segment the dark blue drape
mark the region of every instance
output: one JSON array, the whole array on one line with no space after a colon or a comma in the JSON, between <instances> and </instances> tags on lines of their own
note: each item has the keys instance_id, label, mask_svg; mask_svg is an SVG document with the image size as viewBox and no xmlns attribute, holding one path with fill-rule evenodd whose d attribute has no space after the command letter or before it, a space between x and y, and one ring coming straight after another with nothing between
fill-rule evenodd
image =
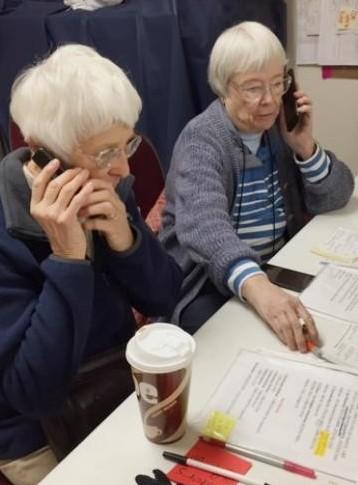
<instances>
[{"instance_id":1,"label":"dark blue drape","mask_svg":"<svg viewBox=\"0 0 358 485\"><path fill-rule=\"evenodd\" d=\"M149 137L158 150L165 170L168 166L173 145L179 133L188 120L204 109L213 98L206 81L208 57L213 44L219 33L227 27L243 20L258 20L269 26L285 44L285 2L281 0L127 0L123 4L90 12L65 8L62 1L56 0L39 1L33 0L0 0L0 131L8 132L8 107L11 84L21 70L59 45L71 42L81 43L94 47L102 54L121 66L128 74L143 99L143 110L138 129Z\"/></svg>"}]
</instances>

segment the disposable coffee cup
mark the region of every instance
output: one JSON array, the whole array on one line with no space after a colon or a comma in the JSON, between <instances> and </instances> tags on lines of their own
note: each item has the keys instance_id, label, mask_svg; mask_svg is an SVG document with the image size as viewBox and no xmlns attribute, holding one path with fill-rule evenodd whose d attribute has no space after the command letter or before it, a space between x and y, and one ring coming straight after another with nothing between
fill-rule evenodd
<instances>
[{"instance_id":1,"label":"disposable coffee cup","mask_svg":"<svg viewBox=\"0 0 358 485\"><path fill-rule=\"evenodd\" d=\"M186 332L174 325L166 323L153 323L141 327L127 344L126 357L131 366L133 379L141 413L145 436L154 443L171 443L181 438L185 433L192 360L196 345L194 339Z\"/></svg>"}]
</instances>

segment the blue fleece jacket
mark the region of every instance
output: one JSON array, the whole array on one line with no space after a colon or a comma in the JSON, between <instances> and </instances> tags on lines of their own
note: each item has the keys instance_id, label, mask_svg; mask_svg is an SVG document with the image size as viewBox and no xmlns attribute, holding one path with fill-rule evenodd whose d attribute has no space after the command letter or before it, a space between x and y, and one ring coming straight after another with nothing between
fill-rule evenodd
<instances>
[{"instance_id":1,"label":"blue fleece jacket","mask_svg":"<svg viewBox=\"0 0 358 485\"><path fill-rule=\"evenodd\" d=\"M94 261L66 261L53 256L44 233L29 214L30 190L23 175L22 164L29 156L28 150L20 149L6 157L0 164L0 373L0 459L15 459L44 446L45 439L37 419L56 410L64 400L70 383L81 364L91 355L127 341L135 330L131 306L147 315L156 316L170 313L174 307L182 279L181 272L172 258L165 253L160 244L141 219L130 191L124 197L119 186L118 191L125 201L136 240L134 247L126 253L117 253L111 250L99 234L94 233Z\"/></svg>"}]
</instances>

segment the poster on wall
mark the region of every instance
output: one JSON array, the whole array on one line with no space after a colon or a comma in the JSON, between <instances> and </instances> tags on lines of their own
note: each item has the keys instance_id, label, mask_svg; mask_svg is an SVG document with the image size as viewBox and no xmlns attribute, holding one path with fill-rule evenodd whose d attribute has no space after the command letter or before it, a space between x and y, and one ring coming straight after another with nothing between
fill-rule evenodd
<instances>
[{"instance_id":1,"label":"poster on wall","mask_svg":"<svg viewBox=\"0 0 358 485\"><path fill-rule=\"evenodd\" d=\"M328 66L358 66L358 0L298 0L297 5L297 64L316 64Z\"/></svg>"},{"instance_id":2,"label":"poster on wall","mask_svg":"<svg viewBox=\"0 0 358 485\"><path fill-rule=\"evenodd\" d=\"M299 0L297 3L297 51L296 55L297 63L303 65L308 64L318 64L318 48L320 28L320 14L321 0Z\"/></svg>"}]
</instances>

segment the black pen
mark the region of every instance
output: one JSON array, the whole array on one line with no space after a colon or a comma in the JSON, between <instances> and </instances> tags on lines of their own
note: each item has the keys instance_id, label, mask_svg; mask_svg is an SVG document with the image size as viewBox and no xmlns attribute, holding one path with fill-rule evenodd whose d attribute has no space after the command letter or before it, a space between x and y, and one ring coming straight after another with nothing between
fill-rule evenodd
<instances>
[{"instance_id":1,"label":"black pen","mask_svg":"<svg viewBox=\"0 0 358 485\"><path fill-rule=\"evenodd\" d=\"M270 485L266 482L254 480L249 478L244 475L219 467L193 459L189 458L185 456L170 452L164 451L162 456L169 460L183 465L191 466L195 468L203 470L217 475L235 480L245 485Z\"/></svg>"}]
</instances>

